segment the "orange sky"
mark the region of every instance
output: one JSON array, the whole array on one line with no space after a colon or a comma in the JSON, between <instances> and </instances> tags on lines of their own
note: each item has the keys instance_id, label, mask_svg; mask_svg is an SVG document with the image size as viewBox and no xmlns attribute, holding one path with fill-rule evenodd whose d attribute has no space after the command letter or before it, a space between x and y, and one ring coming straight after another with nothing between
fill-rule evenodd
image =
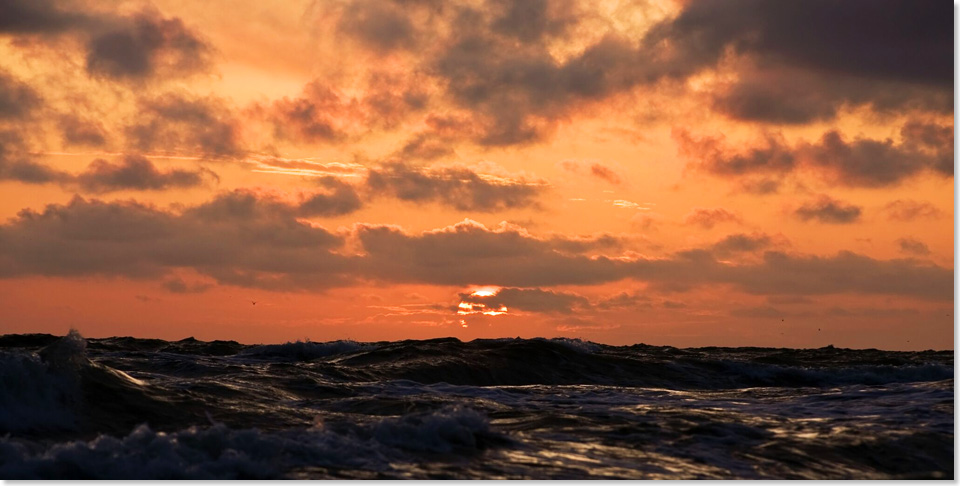
<instances>
[{"instance_id":1,"label":"orange sky","mask_svg":"<svg viewBox=\"0 0 960 486\"><path fill-rule=\"evenodd\" d=\"M0 8L0 260L0 333L64 332L73 326L87 336L232 339L248 343L311 340L568 336L615 344L631 344L945 349L953 347L953 13L945 3L896 0L729 0L718 2L479 0L458 3L402 0L100 2L15 0Z\"/></svg>"}]
</instances>

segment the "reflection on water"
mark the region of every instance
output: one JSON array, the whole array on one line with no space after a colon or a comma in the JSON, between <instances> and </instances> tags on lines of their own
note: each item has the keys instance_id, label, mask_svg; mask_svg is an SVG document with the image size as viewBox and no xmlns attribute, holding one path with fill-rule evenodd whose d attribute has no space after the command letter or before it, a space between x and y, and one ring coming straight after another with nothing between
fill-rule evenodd
<instances>
[{"instance_id":1,"label":"reflection on water","mask_svg":"<svg viewBox=\"0 0 960 486\"><path fill-rule=\"evenodd\" d=\"M678 349L646 346L612 347L573 340L412 341L389 343L296 343L254 347L225 342L135 340L130 338L91 340L0 336L0 478L626 478L649 479L704 478L953 478L953 358L951 352L897 353L872 350Z\"/></svg>"}]
</instances>

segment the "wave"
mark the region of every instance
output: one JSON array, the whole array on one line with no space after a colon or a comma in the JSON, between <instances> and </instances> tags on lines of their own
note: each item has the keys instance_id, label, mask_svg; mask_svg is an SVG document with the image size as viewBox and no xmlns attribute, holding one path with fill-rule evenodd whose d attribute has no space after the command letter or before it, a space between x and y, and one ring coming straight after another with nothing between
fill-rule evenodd
<instances>
[{"instance_id":1,"label":"wave","mask_svg":"<svg viewBox=\"0 0 960 486\"><path fill-rule=\"evenodd\" d=\"M361 344L350 340L344 340L318 343L314 341L299 341L280 344L254 346L243 350L237 355L248 357L300 361L309 361L325 357L356 352L365 348Z\"/></svg>"},{"instance_id":2,"label":"wave","mask_svg":"<svg viewBox=\"0 0 960 486\"><path fill-rule=\"evenodd\" d=\"M588 384L686 389L695 388L711 389L756 387L760 386L819 387L853 384L876 384L919 381L935 381L953 378L952 352L905 353L825 348L818 350L792 350L753 348L710 348L685 350L669 347L644 346L616 347L569 339L505 339L464 342L446 339L389 343L339 359L340 372L355 370L356 379L377 380L409 380L424 384L437 383L480 386Z\"/></svg>"},{"instance_id":3,"label":"wave","mask_svg":"<svg viewBox=\"0 0 960 486\"><path fill-rule=\"evenodd\" d=\"M487 418L474 410L460 407L448 407L436 411L383 419L375 423L338 430L319 423L314 427L268 433L257 429L232 429L222 424L202 428L194 427L170 433L158 432L145 425L140 425L125 437L101 435L90 441L66 442L44 450L37 450L19 441L0 439L0 477L8 479L267 479L288 476L303 468L360 469L368 471L391 472L398 461L410 461L409 452L469 454L502 438L490 431Z\"/></svg>"},{"instance_id":4,"label":"wave","mask_svg":"<svg viewBox=\"0 0 960 486\"><path fill-rule=\"evenodd\" d=\"M39 434L49 434L56 431L73 432L96 431L126 431L147 416L183 423L193 419L190 415L171 408L176 403L174 395L167 390L153 390L145 382L117 369L90 360L86 354L87 341L72 329L67 335L49 344L35 353L0 351L0 432L25 432Z\"/></svg>"}]
</instances>

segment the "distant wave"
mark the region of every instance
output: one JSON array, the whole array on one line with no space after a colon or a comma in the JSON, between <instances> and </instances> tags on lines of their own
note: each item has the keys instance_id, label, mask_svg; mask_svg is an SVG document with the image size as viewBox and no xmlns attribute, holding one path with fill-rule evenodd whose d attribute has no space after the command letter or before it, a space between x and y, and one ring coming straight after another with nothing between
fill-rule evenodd
<instances>
[{"instance_id":1,"label":"distant wave","mask_svg":"<svg viewBox=\"0 0 960 486\"><path fill-rule=\"evenodd\" d=\"M342 341L324 342L319 343L307 341L288 342L283 344L265 345L260 345L247 348L237 353L242 356L270 359L288 359L298 361L307 361L339 354L352 353L371 346L363 346L355 341L341 340Z\"/></svg>"}]
</instances>

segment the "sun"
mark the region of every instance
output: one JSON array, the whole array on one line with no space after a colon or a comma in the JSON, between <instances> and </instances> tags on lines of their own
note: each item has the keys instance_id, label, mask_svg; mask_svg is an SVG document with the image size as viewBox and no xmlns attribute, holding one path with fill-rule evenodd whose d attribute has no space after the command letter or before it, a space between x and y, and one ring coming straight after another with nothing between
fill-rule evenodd
<instances>
[{"instance_id":1,"label":"sun","mask_svg":"<svg viewBox=\"0 0 960 486\"><path fill-rule=\"evenodd\" d=\"M478 297L490 297L496 295L501 289L500 287L492 286L488 286L484 287L479 287L474 289L470 295Z\"/></svg>"}]
</instances>

